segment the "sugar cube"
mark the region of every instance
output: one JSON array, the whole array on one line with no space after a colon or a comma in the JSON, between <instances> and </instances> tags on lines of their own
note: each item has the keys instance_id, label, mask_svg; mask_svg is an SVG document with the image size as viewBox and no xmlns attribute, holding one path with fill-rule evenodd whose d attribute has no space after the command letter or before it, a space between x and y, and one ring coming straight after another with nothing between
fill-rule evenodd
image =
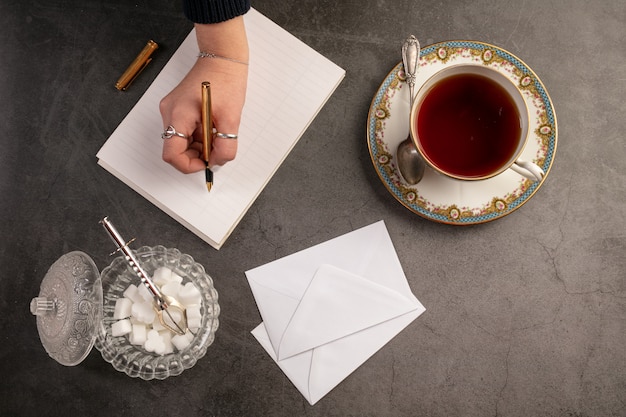
<instances>
[{"instance_id":1,"label":"sugar cube","mask_svg":"<svg viewBox=\"0 0 626 417\"><path fill-rule=\"evenodd\" d=\"M176 298L177 298L181 287L182 287L181 284L175 281L171 281L161 287L161 292L166 295Z\"/></svg>"},{"instance_id":2,"label":"sugar cube","mask_svg":"<svg viewBox=\"0 0 626 417\"><path fill-rule=\"evenodd\" d=\"M131 309L131 315L138 320L146 324L151 324L154 320L156 314L153 307L153 303L150 301L134 302Z\"/></svg>"},{"instance_id":3,"label":"sugar cube","mask_svg":"<svg viewBox=\"0 0 626 417\"><path fill-rule=\"evenodd\" d=\"M131 314L132 301L128 298L123 297L116 300L113 318L116 319L121 319L128 318Z\"/></svg>"},{"instance_id":4,"label":"sugar cube","mask_svg":"<svg viewBox=\"0 0 626 417\"><path fill-rule=\"evenodd\" d=\"M111 325L111 328L112 336L116 337L125 335L131 332L132 328L131 322L127 319L123 319L116 322Z\"/></svg>"},{"instance_id":5,"label":"sugar cube","mask_svg":"<svg viewBox=\"0 0 626 417\"><path fill-rule=\"evenodd\" d=\"M147 336L147 330L145 325L141 324L133 324L131 332L129 336L130 343L134 345L142 345L145 343Z\"/></svg>"},{"instance_id":6,"label":"sugar cube","mask_svg":"<svg viewBox=\"0 0 626 417\"><path fill-rule=\"evenodd\" d=\"M156 330L160 332L164 330L169 330L161 324L161 322L156 314L155 313L155 318L152 323L152 329Z\"/></svg>"},{"instance_id":7,"label":"sugar cube","mask_svg":"<svg viewBox=\"0 0 626 417\"><path fill-rule=\"evenodd\" d=\"M162 337L156 330L150 330L147 334L147 338L144 344L144 348L149 352L153 352L160 355L164 354L166 347Z\"/></svg>"},{"instance_id":8,"label":"sugar cube","mask_svg":"<svg viewBox=\"0 0 626 417\"><path fill-rule=\"evenodd\" d=\"M173 308L168 308L167 312L163 312L162 317L163 320L165 324L171 328L177 328L177 323L180 323L183 317L183 313L180 311Z\"/></svg>"},{"instance_id":9,"label":"sugar cube","mask_svg":"<svg viewBox=\"0 0 626 417\"><path fill-rule=\"evenodd\" d=\"M170 281L181 283L182 283L183 279L182 277L173 271L171 273Z\"/></svg>"},{"instance_id":10,"label":"sugar cube","mask_svg":"<svg viewBox=\"0 0 626 417\"><path fill-rule=\"evenodd\" d=\"M123 294L125 298L127 298L131 299L134 303L141 302L143 301L142 297L139 295L137 286L133 285L135 284L130 284L128 288L125 290Z\"/></svg>"},{"instance_id":11,"label":"sugar cube","mask_svg":"<svg viewBox=\"0 0 626 417\"><path fill-rule=\"evenodd\" d=\"M169 268L163 266L158 268L154 271L153 276L152 278L154 283L158 286L162 286L171 280L171 276L172 272Z\"/></svg>"},{"instance_id":12,"label":"sugar cube","mask_svg":"<svg viewBox=\"0 0 626 417\"><path fill-rule=\"evenodd\" d=\"M178 335L178 334L173 336L171 340L173 345L175 346L177 350L181 351L186 348L190 344L191 340L188 338L186 334L184 335Z\"/></svg>"},{"instance_id":13,"label":"sugar cube","mask_svg":"<svg viewBox=\"0 0 626 417\"><path fill-rule=\"evenodd\" d=\"M147 287L146 285L140 285L137 290L138 294L142 299L142 301L150 301L154 300L154 296L153 295Z\"/></svg>"},{"instance_id":14,"label":"sugar cube","mask_svg":"<svg viewBox=\"0 0 626 417\"><path fill-rule=\"evenodd\" d=\"M191 305L187 306L186 310L187 322L188 327L192 330L196 330L201 327L202 317L200 310L200 305Z\"/></svg>"},{"instance_id":15,"label":"sugar cube","mask_svg":"<svg viewBox=\"0 0 626 417\"><path fill-rule=\"evenodd\" d=\"M166 329L162 331L159 331L159 335L160 335L165 345L165 349L164 354L174 353L174 346L171 341L172 337L172 333L168 330Z\"/></svg>"},{"instance_id":16,"label":"sugar cube","mask_svg":"<svg viewBox=\"0 0 626 417\"><path fill-rule=\"evenodd\" d=\"M202 297L200 292L196 286L192 282L188 282L181 288L179 290L178 294L179 298L179 302L183 305L187 306L195 304L200 304Z\"/></svg>"}]
</instances>

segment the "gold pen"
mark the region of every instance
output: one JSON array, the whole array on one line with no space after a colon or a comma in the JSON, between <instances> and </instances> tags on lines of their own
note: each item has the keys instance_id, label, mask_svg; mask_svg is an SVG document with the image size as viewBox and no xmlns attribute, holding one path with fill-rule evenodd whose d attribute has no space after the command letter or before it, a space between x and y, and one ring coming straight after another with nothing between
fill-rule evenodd
<instances>
[{"instance_id":1,"label":"gold pen","mask_svg":"<svg viewBox=\"0 0 626 417\"><path fill-rule=\"evenodd\" d=\"M152 60L151 56L154 51L158 48L158 44L152 40L149 40L146 45L118 80L115 85L118 90L125 91L129 86L147 65Z\"/></svg>"},{"instance_id":2,"label":"gold pen","mask_svg":"<svg viewBox=\"0 0 626 417\"><path fill-rule=\"evenodd\" d=\"M205 174L207 190L210 192L213 184L213 173L209 167L209 162L212 143L213 131L213 126L211 110L211 101L210 82L204 81L202 84L202 107L201 111L203 148L202 153L202 158L206 164Z\"/></svg>"}]
</instances>

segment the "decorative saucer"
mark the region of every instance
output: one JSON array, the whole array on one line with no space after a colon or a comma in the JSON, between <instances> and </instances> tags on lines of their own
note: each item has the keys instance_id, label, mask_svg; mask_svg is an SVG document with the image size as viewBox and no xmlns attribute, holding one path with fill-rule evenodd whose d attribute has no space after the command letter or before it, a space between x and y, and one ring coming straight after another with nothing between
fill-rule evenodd
<instances>
[{"instance_id":1,"label":"decorative saucer","mask_svg":"<svg viewBox=\"0 0 626 417\"><path fill-rule=\"evenodd\" d=\"M386 77L373 98L368 115L367 135L369 150L373 164L381 180L391 194L408 209L421 216L434 221L448 224L463 225L482 223L498 219L518 209L532 197L545 181L553 162L557 145L557 120L551 100L544 86L536 74L516 56L496 46L476 41L447 41L427 46L421 50L415 88L416 92L426 80L444 67L462 64L484 65L495 69L509 78L517 85L527 104L530 116L529 139L520 158L537 163L546 174L539 183L528 180L510 169L490 179L478 181L461 181L444 176L427 167L423 179L416 185L406 184L399 171L396 159L396 150L400 142L407 138L409 131L409 94L402 63L397 64Z\"/></svg>"}]
</instances>

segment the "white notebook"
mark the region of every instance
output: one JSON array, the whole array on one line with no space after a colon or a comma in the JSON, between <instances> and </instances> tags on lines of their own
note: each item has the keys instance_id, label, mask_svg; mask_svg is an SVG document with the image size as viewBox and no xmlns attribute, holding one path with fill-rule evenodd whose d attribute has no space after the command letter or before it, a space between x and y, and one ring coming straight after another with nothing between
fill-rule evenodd
<instances>
[{"instance_id":1,"label":"white notebook","mask_svg":"<svg viewBox=\"0 0 626 417\"><path fill-rule=\"evenodd\" d=\"M193 30L141 98L98 152L99 164L216 249L221 247L301 136L345 76L345 71L252 8L244 17L250 48L250 62L247 95L240 128L238 153L235 160L214 170L214 183L211 192L207 191L203 172L185 175L161 160L161 143L162 123L158 106L161 99L178 84L197 59L197 44Z\"/></svg>"}]
</instances>

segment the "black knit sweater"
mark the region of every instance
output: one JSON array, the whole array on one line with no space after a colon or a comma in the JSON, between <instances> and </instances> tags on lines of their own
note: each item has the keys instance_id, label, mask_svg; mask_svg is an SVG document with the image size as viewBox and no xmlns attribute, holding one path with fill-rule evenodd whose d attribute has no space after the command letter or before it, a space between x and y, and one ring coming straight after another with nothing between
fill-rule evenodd
<instances>
[{"instance_id":1,"label":"black knit sweater","mask_svg":"<svg viewBox=\"0 0 626 417\"><path fill-rule=\"evenodd\" d=\"M244 14L250 9L250 0L183 0L183 10L186 17L194 23L215 23L225 21Z\"/></svg>"}]
</instances>

